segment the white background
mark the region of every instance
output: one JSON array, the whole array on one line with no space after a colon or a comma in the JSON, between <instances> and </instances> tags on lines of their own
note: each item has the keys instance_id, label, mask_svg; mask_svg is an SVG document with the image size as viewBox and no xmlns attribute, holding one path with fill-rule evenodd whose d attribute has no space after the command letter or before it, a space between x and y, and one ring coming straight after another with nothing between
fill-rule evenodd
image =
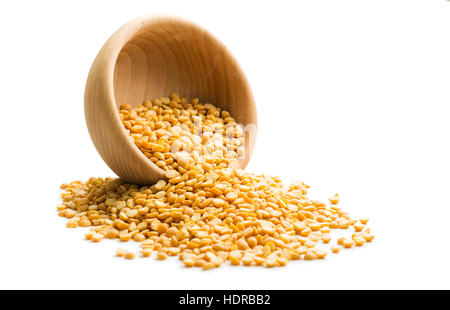
<instances>
[{"instance_id":1,"label":"white background","mask_svg":"<svg viewBox=\"0 0 450 310\"><path fill-rule=\"evenodd\" d=\"M449 246L450 190L450 2L443 0L413 0L245 1L127 1L3 1L0 5L1 184L0 219L0 288L155 289L386 289L450 288ZM311 197L324 200L336 191L342 196L342 207L356 217L368 216L376 237L373 243L313 262L293 261L283 268L270 269L227 266L206 272L184 268L178 260L158 261L140 258L130 261L113 257L118 241L95 244L83 240L83 229L65 229L65 220L57 216L55 207L59 200L59 183L115 175L102 161L91 141L84 121L83 100L85 81L92 61L103 44L116 29L135 17L154 13L174 14L191 20L208 29L225 43L241 64L251 84L258 108L260 129L256 149L247 170L277 175L287 180L299 179L311 184ZM131 250L138 244L128 243Z\"/></svg>"}]
</instances>

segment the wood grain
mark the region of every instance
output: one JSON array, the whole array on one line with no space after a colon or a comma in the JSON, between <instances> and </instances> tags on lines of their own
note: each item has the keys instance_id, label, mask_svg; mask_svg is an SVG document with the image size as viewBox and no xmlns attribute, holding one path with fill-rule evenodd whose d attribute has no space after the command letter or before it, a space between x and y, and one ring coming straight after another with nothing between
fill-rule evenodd
<instances>
[{"instance_id":1,"label":"wood grain","mask_svg":"<svg viewBox=\"0 0 450 310\"><path fill-rule=\"evenodd\" d=\"M127 103L135 107L145 100L168 95L174 91L187 98L197 97L204 103L209 102L229 111L234 118L248 129L246 140L246 157L239 161L241 168L245 168L253 152L257 130L257 113L252 93L248 81L236 60L221 42L204 29L188 21L171 17L143 17L129 22L112 35L99 52L91 68L86 85L85 98L85 117L92 140L102 158L117 175L126 181L141 184L151 184L163 178L163 171L144 156L131 140L121 122L118 113L118 106Z\"/></svg>"}]
</instances>

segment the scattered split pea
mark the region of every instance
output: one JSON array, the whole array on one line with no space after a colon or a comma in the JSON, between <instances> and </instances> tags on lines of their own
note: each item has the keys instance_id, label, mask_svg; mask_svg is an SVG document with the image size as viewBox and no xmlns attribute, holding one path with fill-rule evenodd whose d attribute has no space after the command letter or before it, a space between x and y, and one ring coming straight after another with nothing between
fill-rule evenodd
<instances>
[{"instance_id":1,"label":"scattered split pea","mask_svg":"<svg viewBox=\"0 0 450 310\"><path fill-rule=\"evenodd\" d=\"M338 203L340 199L339 195L336 193L334 196L329 198L330 203L333 204L338 204Z\"/></svg>"},{"instance_id":2,"label":"scattered split pea","mask_svg":"<svg viewBox=\"0 0 450 310\"><path fill-rule=\"evenodd\" d=\"M126 252L126 254L124 256L125 259L130 259L130 260L135 258L135 254L132 252Z\"/></svg>"},{"instance_id":3,"label":"scattered split pea","mask_svg":"<svg viewBox=\"0 0 450 310\"><path fill-rule=\"evenodd\" d=\"M122 248L118 248L116 251L116 255L119 257L122 257L126 255L127 251L127 250Z\"/></svg>"},{"instance_id":4,"label":"scattered split pea","mask_svg":"<svg viewBox=\"0 0 450 310\"><path fill-rule=\"evenodd\" d=\"M155 251L157 260L164 260L170 256L177 256L186 267L215 268L227 262L234 265L275 267L284 266L291 260L311 260L325 258L328 251L319 247L331 241L331 230L353 227L355 231L353 238L339 238L336 242L346 248L361 246L375 238L366 227L369 218L354 220L338 206L340 197L337 193L329 199L330 205L307 197L309 186L299 182L285 186L280 178L250 173L239 169L239 161L245 153L245 131L228 112L209 103L200 103L199 99L188 100L172 93L169 97L156 98L133 108L128 104L120 105L119 117L131 139L147 158L164 171L166 179L147 186L129 184L120 179L106 178L90 178L87 182L76 181L62 185L62 203L57 207L58 215L69 219L67 228L89 227L90 231L84 235L87 240L98 242L105 238L141 242L141 257L149 257ZM116 255L128 259L135 259L135 254L124 249L117 249ZM337 254L342 247L333 244L330 251Z\"/></svg>"},{"instance_id":5,"label":"scattered split pea","mask_svg":"<svg viewBox=\"0 0 450 310\"><path fill-rule=\"evenodd\" d=\"M334 253L339 253L341 249L341 247L337 245L332 245L331 247L331 251Z\"/></svg>"}]
</instances>

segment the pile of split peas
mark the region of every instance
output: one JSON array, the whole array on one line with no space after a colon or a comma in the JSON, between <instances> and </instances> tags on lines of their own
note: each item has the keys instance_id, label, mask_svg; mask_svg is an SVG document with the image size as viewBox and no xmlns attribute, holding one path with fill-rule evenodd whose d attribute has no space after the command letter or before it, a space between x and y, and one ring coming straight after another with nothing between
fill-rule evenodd
<instances>
[{"instance_id":1,"label":"pile of split peas","mask_svg":"<svg viewBox=\"0 0 450 310\"><path fill-rule=\"evenodd\" d=\"M165 171L166 179L149 186L141 186L126 183L120 179L106 178L92 178L85 182L76 181L62 185L62 203L57 207L59 216L69 218L67 228L90 227L90 231L85 234L85 238L97 243L105 238L140 242L142 257L154 256L161 261L170 256L178 256L186 267L216 268L228 261L233 265L259 265L267 267L285 266L290 260L306 260L323 259L329 252L320 245L332 242L330 230L351 228L355 231L347 238L341 238L330 248L333 253L338 253L342 247L349 248L371 242L374 237L366 226L368 218L355 220L338 207L339 195L331 197L328 204L308 198L307 193L309 186L303 183L294 183L287 186L277 177L249 173L238 168L238 161L244 154L244 130L229 113L209 103L200 103L198 99L188 100L176 94L147 101L135 108L127 104L120 106L120 118L130 137L147 158ZM115 255L129 259L135 258L135 253L119 248Z\"/></svg>"}]
</instances>

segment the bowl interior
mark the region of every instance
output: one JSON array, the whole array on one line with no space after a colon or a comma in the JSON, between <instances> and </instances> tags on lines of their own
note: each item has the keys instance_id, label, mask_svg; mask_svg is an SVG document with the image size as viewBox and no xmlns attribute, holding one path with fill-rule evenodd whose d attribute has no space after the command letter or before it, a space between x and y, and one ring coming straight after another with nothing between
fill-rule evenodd
<instances>
[{"instance_id":1,"label":"bowl interior","mask_svg":"<svg viewBox=\"0 0 450 310\"><path fill-rule=\"evenodd\" d=\"M247 103L253 103L253 99L246 80L239 66L232 56L220 42L204 30L187 22L183 23L175 23L168 20L163 20L145 25L123 46L117 58L114 73L114 93L117 106L127 103L133 106L140 104L145 100L168 95L172 92L176 92L189 99L197 97L204 103L209 102L229 111L241 123L245 125L251 121L249 113L255 113L253 105Z\"/></svg>"},{"instance_id":2,"label":"bowl interior","mask_svg":"<svg viewBox=\"0 0 450 310\"><path fill-rule=\"evenodd\" d=\"M256 131L256 111L251 91L245 76L237 62L221 42L203 29L188 22L173 21L169 19L161 19L144 25L123 46L118 55L114 70L114 94L117 107L126 103L136 107L145 100L168 95L173 92L189 99L197 97L204 103L210 102L230 112L237 122L246 126L253 126L246 135L246 157L240 160L243 169L249 160L254 147Z\"/></svg>"}]
</instances>

